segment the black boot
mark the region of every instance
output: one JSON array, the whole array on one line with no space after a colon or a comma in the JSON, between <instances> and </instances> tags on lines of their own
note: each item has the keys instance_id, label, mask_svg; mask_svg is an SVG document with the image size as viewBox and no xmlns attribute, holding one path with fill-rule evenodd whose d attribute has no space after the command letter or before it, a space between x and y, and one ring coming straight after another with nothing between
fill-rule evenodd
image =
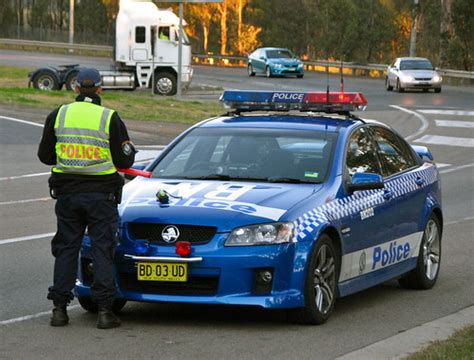
<instances>
[{"instance_id":1,"label":"black boot","mask_svg":"<svg viewBox=\"0 0 474 360\"><path fill-rule=\"evenodd\" d=\"M97 328L102 329L108 329L118 327L122 324L121 323L118 317L113 313L112 308L111 306L99 306L97 324Z\"/></svg>"},{"instance_id":2,"label":"black boot","mask_svg":"<svg viewBox=\"0 0 474 360\"><path fill-rule=\"evenodd\" d=\"M69 320L69 318L67 314L67 305L63 304L55 304L55 306L53 310L52 311L52 316L50 320L50 325L56 327L64 326L68 324Z\"/></svg>"}]
</instances>

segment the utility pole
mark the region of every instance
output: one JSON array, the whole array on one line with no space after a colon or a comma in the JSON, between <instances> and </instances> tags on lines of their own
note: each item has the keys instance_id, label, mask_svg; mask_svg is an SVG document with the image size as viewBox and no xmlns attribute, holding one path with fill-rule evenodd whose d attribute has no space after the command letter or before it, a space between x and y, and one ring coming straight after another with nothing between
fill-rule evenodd
<instances>
[{"instance_id":1,"label":"utility pole","mask_svg":"<svg viewBox=\"0 0 474 360\"><path fill-rule=\"evenodd\" d=\"M179 37L178 42L179 40L178 47L178 69L177 90L177 96L179 99L182 95L182 56L183 34L183 3L181 0L179 3Z\"/></svg>"},{"instance_id":2,"label":"utility pole","mask_svg":"<svg viewBox=\"0 0 474 360\"><path fill-rule=\"evenodd\" d=\"M74 10L75 0L70 0L69 5L69 44L72 46L74 42ZM70 47L69 52L73 52L73 49L71 48Z\"/></svg>"},{"instance_id":3,"label":"utility pole","mask_svg":"<svg viewBox=\"0 0 474 360\"><path fill-rule=\"evenodd\" d=\"M410 45L409 56L412 57L416 57L416 46L417 26L417 19L419 3L419 0L414 0L414 2L412 12L412 25L411 32Z\"/></svg>"}]
</instances>

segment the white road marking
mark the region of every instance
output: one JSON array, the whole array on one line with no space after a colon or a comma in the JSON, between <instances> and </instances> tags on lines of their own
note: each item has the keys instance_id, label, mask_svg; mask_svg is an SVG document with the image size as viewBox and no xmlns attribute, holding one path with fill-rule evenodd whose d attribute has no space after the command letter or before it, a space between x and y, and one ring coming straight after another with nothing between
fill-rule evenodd
<instances>
[{"instance_id":1,"label":"white road marking","mask_svg":"<svg viewBox=\"0 0 474 360\"><path fill-rule=\"evenodd\" d=\"M410 140L418 136L424 132L428 128L429 124L428 120L423 116L417 112L415 111L409 110L400 106L394 105L388 105L391 107L405 112L413 115L417 117L422 122L422 126L414 133L404 138L407 140Z\"/></svg>"},{"instance_id":2,"label":"white road marking","mask_svg":"<svg viewBox=\"0 0 474 360\"><path fill-rule=\"evenodd\" d=\"M440 120L435 120L436 125L440 127L444 127L463 128L474 128L474 122L464 121L441 120Z\"/></svg>"},{"instance_id":3,"label":"white road marking","mask_svg":"<svg viewBox=\"0 0 474 360\"><path fill-rule=\"evenodd\" d=\"M40 127L44 127L44 125L42 124L37 123L30 121L28 121L20 119L9 117L4 116L0 116L0 119L3 119L16 122L23 123L31 125Z\"/></svg>"},{"instance_id":4,"label":"white road marking","mask_svg":"<svg viewBox=\"0 0 474 360\"><path fill-rule=\"evenodd\" d=\"M161 152L161 150L140 150L135 156L135 161L137 162L141 162L145 160L150 160L156 158Z\"/></svg>"},{"instance_id":5,"label":"white road marking","mask_svg":"<svg viewBox=\"0 0 474 360\"><path fill-rule=\"evenodd\" d=\"M53 199L49 197L43 197L45 198L41 198L22 200L10 201L4 202L0 202L0 205L8 205L17 204L34 202L41 201L48 201Z\"/></svg>"},{"instance_id":6,"label":"white road marking","mask_svg":"<svg viewBox=\"0 0 474 360\"><path fill-rule=\"evenodd\" d=\"M52 173L50 172L46 172L42 173L38 173L22 175L17 176L5 177L0 178L0 181L7 180L12 180L16 179L33 177L49 175Z\"/></svg>"},{"instance_id":7,"label":"white road marking","mask_svg":"<svg viewBox=\"0 0 474 360\"><path fill-rule=\"evenodd\" d=\"M10 243L20 242L33 240L38 239L46 238L51 237L55 235L55 232L50 233L40 234L27 236L0 240L0 245L2 245Z\"/></svg>"},{"instance_id":8,"label":"white road marking","mask_svg":"<svg viewBox=\"0 0 474 360\"><path fill-rule=\"evenodd\" d=\"M436 163L437 168L440 168L447 167L451 166L451 164L441 163Z\"/></svg>"},{"instance_id":9,"label":"white road marking","mask_svg":"<svg viewBox=\"0 0 474 360\"><path fill-rule=\"evenodd\" d=\"M447 169L441 170L440 169L439 173L442 174L453 172L459 170L466 169L464 168L474 167L474 163L469 163L471 164L462 165L455 167Z\"/></svg>"},{"instance_id":10,"label":"white road marking","mask_svg":"<svg viewBox=\"0 0 474 360\"><path fill-rule=\"evenodd\" d=\"M470 221L474 220L474 217L467 217L465 218L464 218L447 222L444 224L445 226L449 225L453 225L468 221Z\"/></svg>"},{"instance_id":11,"label":"white road marking","mask_svg":"<svg viewBox=\"0 0 474 360\"><path fill-rule=\"evenodd\" d=\"M41 317L47 315L51 314L51 310L47 311L25 316L10 319L6 320L0 321L0 326L3 325L7 325L15 323L33 319ZM72 306L68 306L67 310L70 311L76 309L80 307L80 305L74 305Z\"/></svg>"},{"instance_id":12,"label":"white road marking","mask_svg":"<svg viewBox=\"0 0 474 360\"><path fill-rule=\"evenodd\" d=\"M472 138L453 137L433 135L425 135L417 139L413 142L432 144L437 145L443 145L463 147L467 147L471 148L474 147L474 139Z\"/></svg>"},{"instance_id":13,"label":"white road marking","mask_svg":"<svg viewBox=\"0 0 474 360\"><path fill-rule=\"evenodd\" d=\"M474 111L453 110L452 110L432 109L425 109L421 110L417 110L420 112L426 114L446 115L465 116L474 116Z\"/></svg>"}]
</instances>

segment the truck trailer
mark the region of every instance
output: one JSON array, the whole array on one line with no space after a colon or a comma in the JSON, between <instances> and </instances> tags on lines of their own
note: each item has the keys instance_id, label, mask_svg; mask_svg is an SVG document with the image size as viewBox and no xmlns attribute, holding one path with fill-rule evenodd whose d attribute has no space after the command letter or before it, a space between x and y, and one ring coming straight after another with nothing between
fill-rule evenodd
<instances>
[{"instance_id":1,"label":"truck trailer","mask_svg":"<svg viewBox=\"0 0 474 360\"><path fill-rule=\"evenodd\" d=\"M177 93L178 59L178 49L179 41L182 41L182 58L181 81L183 88L187 88L192 80L193 70L191 63L191 45L183 29L180 40L179 19L171 9L159 9L153 2L146 0L121 0L119 11L116 20L116 32L114 50L114 65L112 69L106 70L98 69L101 74L104 89L124 89L133 90L137 88L153 88L154 94L173 95ZM29 86L43 90L59 90L64 86L69 90L74 90L76 83L77 75L81 67L77 64L56 67L46 66L29 73Z\"/></svg>"}]
</instances>

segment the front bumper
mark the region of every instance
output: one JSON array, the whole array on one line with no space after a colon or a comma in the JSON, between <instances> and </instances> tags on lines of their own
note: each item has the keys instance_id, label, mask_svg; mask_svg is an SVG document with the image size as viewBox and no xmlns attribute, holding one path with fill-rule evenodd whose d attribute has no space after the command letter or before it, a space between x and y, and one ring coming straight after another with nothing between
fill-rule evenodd
<instances>
[{"instance_id":1,"label":"front bumper","mask_svg":"<svg viewBox=\"0 0 474 360\"><path fill-rule=\"evenodd\" d=\"M241 305L259 306L266 308L291 308L304 306L303 292L306 257L309 252L310 242L263 246L229 247L218 247L214 244L223 244L227 236L207 244L193 246L192 259L202 258L202 261L188 261L188 282L148 281L137 281L136 259L129 257L134 252L132 247L118 246L115 259L118 297L133 301ZM91 275L86 274L86 269L92 258L90 246L83 246L75 292L78 297L90 296ZM180 259L175 253L175 246L152 246L149 255ZM256 275L263 270L272 271L273 277L271 285L263 291L256 283Z\"/></svg>"},{"instance_id":2,"label":"front bumper","mask_svg":"<svg viewBox=\"0 0 474 360\"><path fill-rule=\"evenodd\" d=\"M432 89L441 88L441 86L442 82L440 81L436 82L431 80L419 80L416 79L412 80L400 80L400 83L403 88L413 88L428 89Z\"/></svg>"},{"instance_id":3,"label":"front bumper","mask_svg":"<svg viewBox=\"0 0 474 360\"><path fill-rule=\"evenodd\" d=\"M286 67L278 67L270 66L270 68L273 76L274 75L278 76L289 75L300 75L304 74L304 70L303 67L299 68L298 67L294 68Z\"/></svg>"}]
</instances>

